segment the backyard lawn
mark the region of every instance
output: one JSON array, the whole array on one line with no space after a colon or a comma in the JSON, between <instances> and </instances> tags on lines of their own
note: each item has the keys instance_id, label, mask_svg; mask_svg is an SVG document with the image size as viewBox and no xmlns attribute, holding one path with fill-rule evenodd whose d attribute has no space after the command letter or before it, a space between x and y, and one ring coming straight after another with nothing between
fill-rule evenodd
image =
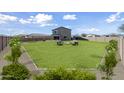
<instances>
[{"instance_id":1,"label":"backyard lawn","mask_svg":"<svg viewBox=\"0 0 124 93\"><path fill-rule=\"evenodd\" d=\"M101 59L104 54L104 49L107 43L99 42L83 41L79 41L79 45L78 46L66 45L61 46L57 46L55 41L49 41L41 42L43 41L39 41L37 42L29 42L23 43L23 45L33 60L36 65L40 68L54 68L63 66L67 68L95 68L98 63L99 63Z\"/></svg>"}]
</instances>

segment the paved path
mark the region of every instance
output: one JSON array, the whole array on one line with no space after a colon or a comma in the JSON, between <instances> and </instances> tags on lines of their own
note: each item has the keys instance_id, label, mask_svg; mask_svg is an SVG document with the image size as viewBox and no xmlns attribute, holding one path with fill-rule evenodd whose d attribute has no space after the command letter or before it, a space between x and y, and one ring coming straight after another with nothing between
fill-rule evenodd
<instances>
[{"instance_id":1,"label":"paved path","mask_svg":"<svg viewBox=\"0 0 124 93\"><path fill-rule=\"evenodd\" d=\"M124 80L124 64L123 66L121 62L118 62L117 66L114 68L114 77L113 75L112 80ZM97 79L100 80L101 78L101 73L98 71L96 71Z\"/></svg>"},{"instance_id":2,"label":"paved path","mask_svg":"<svg viewBox=\"0 0 124 93\"><path fill-rule=\"evenodd\" d=\"M115 75L113 76L113 80L124 80L124 66L120 61L115 68L114 71Z\"/></svg>"},{"instance_id":3,"label":"paved path","mask_svg":"<svg viewBox=\"0 0 124 93\"><path fill-rule=\"evenodd\" d=\"M9 47L5 47L7 48L4 48L4 50L0 52L0 76L1 76L2 68L7 65L10 63L8 62L4 59L5 54L4 56L5 53L6 55L9 51L10 50ZM1 78L2 77L0 77L0 78Z\"/></svg>"},{"instance_id":4,"label":"paved path","mask_svg":"<svg viewBox=\"0 0 124 93\"><path fill-rule=\"evenodd\" d=\"M3 69L1 68L9 63L4 59L5 54L4 56L5 53L6 55L9 51L9 47L7 47L1 52L0 53L0 69Z\"/></svg>"},{"instance_id":5,"label":"paved path","mask_svg":"<svg viewBox=\"0 0 124 93\"><path fill-rule=\"evenodd\" d=\"M19 62L25 65L29 70L32 74L39 74L40 72L40 71L37 67L33 62L33 61L24 48L23 47L23 52L19 60Z\"/></svg>"},{"instance_id":6,"label":"paved path","mask_svg":"<svg viewBox=\"0 0 124 93\"><path fill-rule=\"evenodd\" d=\"M25 65L29 70L32 74L36 74L40 73L37 67L33 62L29 55L28 56L27 52L24 51L21 56L19 60L19 62ZM0 73L1 73L3 66L10 64L8 63L10 62L7 62L4 58L5 54L7 54L10 50L9 46L8 48L7 46L1 53L0 51Z\"/></svg>"}]
</instances>

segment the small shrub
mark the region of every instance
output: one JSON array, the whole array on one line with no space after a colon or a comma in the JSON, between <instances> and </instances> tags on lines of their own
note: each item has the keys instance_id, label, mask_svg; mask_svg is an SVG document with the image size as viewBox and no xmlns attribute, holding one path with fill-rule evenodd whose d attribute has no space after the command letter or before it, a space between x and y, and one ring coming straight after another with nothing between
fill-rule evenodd
<instances>
[{"instance_id":1,"label":"small shrub","mask_svg":"<svg viewBox=\"0 0 124 93\"><path fill-rule=\"evenodd\" d=\"M118 42L115 40L110 40L108 46L107 44L106 49L107 53L109 53L113 51L117 51L118 47Z\"/></svg>"},{"instance_id":2,"label":"small shrub","mask_svg":"<svg viewBox=\"0 0 124 93\"><path fill-rule=\"evenodd\" d=\"M12 63L17 63L19 58L21 55L22 54L21 49L21 42L20 38L16 37L14 37L9 41L9 45L11 48L11 54L9 55L7 60L14 62Z\"/></svg>"},{"instance_id":3,"label":"small shrub","mask_svg":"<svg viewBox=\"0 0 124 93\"><path fill-rule=\"evenodd\" d=\"M27 68L23 65L18 63L19 64L11 64L7 66L4 66L3 68L2 75L3 75L2 79L5 80L24 80L29 78L30 76L30 74Z\"/></svg>"},{"instance_id":4,"label":"small shrub","mask_svg":"<svg viewBox=\"0 0 124 93\"><path fill-rule=\"evenodd\" d=\"M72 70L68 71L63 68L58 68L60 69L52 70L48 71L43 74L44 75L36 76L36 78L34 79L39 80L95 80L96 78L95 74L90 73L90 72L78 70Z\"/></svg>"},{"instance_id":5,"label":"small shrub","mask_svg":"<svg viewBox=\"0 0 124 93\"><path fill-rule=\"evenodd\" d=\"M118 46L118 42L115 40L110 40L109 42L112 47L116 50L117 50Z\"/></svg>"},{"instance_id":6,"label":"small shrub","mask_svg":"<svg viewBox=\"0 0 124 93\"><path fill-rule=\"evenodd\" d=\"M11 55L10 54L6 54L4 57L4 59L8 61L8 62L12 62L13 60Z\"/></svg>"},{"instance_id":7,"label":"small shrub","mask_svg":"<svg viewBox=\"0 0 124 93\"><path fill-rule=\"evenodd\" d=\"M9 42L9 46L12 47L18 45L19 47L21 43L21 39L18 37L13 37Z\"/></svg>"},{"instance_id":8,"label":"small shrub","mask_svg":"<svg viewBox=\"0 0 124 93\"><path fill-rule=\"evenodd\" d=\"M117 61L116 54L118 49L118 45L117 41L113 40L109 41L109 43L106 47L106 53L104 63L100 64L99 64L98 68L100 71L105 73L105 76L101 78L104 79L108 79L108 80L112 79L113 73L114 73L113 70L117 63Z\"/></svg>"},{"instance_id":9,"label":"small shrub","mask_svg":"<svg viewBox=\"0 0 124 93\"><path fill-rule=\"evenodd\" d=\"M96 80L96 78L95 74L91 73L92 72L78 70L73 70L72 72L71 70L72 77L73 75L73 80Z\"/></svg>"}]
</instances>

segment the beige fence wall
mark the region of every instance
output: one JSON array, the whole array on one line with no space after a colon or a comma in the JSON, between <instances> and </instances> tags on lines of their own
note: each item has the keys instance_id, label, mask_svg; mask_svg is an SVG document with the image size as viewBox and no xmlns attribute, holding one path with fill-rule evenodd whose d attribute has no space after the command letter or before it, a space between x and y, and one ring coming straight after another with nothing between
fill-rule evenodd
<instances>
[{"instance_id":1,"label":"beige fence wall","mask_svg":"<svg viewBox=\"0 0 124 93\"><path fill-rule=\"evenodd\" d=\"M118 48L120 59L123 65L124 65L124 37L83 37L89 40L90 41L94 41L103 42L107 42L113 39L118 41Z\"/></svg>"},{"instance_id":2,"label":"beige fence wall","mask_svg":"<svg viewBox=\"0 0 124 93\"><path fill-rule=\"evenodd\" d=\"M93 41L104 42L108 42L113 39L114 40L119 40L119 37L85 37L83 38L90 40L88 41Z\"/></svg>"},{"instance_id":3,"label":"beige fence wall","mask_svg":"<svg viewBox=\"0 0 124 93\"><path fill-rule=\"evenodd\" d=\"M124 38L122 37L120 37L119 44L119 50L121 61L123 64L124 66Z\"/></svg>"}]
</instances>

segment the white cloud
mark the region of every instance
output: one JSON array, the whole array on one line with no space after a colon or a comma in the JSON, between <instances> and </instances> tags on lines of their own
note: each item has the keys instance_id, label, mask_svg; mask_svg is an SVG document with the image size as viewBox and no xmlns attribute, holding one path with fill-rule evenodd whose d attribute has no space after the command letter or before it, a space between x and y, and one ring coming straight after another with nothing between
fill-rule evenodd
<instances>
[{"instance_id":1,"label":"white cloud","mask_svg":"<svg viewBox=\"0 0 124 93\"><path fill-rule=\"evenodd\" d=\"M65 15L63 16L63 20L76 20L77 19L76 15L72 14L74 15Z\"/></svg>"},{"instance_id":2,"label":"white cloud","mask_svg":"<svg viewBox=\"0 0 124 93\"><path fill-rule=\"evenodd\" d=\"M100 29L92 27L90 28L77 28L75 31L76 34L89 33L94 33L100 31Z\"/></svg>"},{"instance_id":3,"label":"white cloud","mask_svg":"<svg viewBox=\"0 0 124 93\"><path fill-rule=\"evenodd\" d=\"M52 26L58 26L58 24L51 24L53 23L49 24L45 23L40 25L41 27Z\"/></svg>"},{"instance_id":4,"label":"white cloud","mask_svg":"<svg viewBox=\"0 0 124 93\"><path fill-rule=\"evenodd\" d=\"M0 24L6 23L6 21L0 20Z\"/></svg>"},{"instance_id":5,"label":"white cloud","mask_svg":"<svg viewBox=\"0 0 124 93\"><path fill-rule=\"evenodd\" d=\"M107 23L111 23L117 21L118 19L119 17L120 19L120 12L115 13L117 14L113 14L109 16L110 17L105 20Z\"/></svg>"},{"instance_id":6,"label":"white cloud","mask_svg":"<svg viewBox=\"0 0 124 93\"><path fill-rule=\"evenodd\" d=\"M53 19L53 16L52 15L42 14L38 14L34 16L30 16L30 17L26 19L20 18L16 18L18 17L8 15L0 14L0 23L5 23L9 21L16 21L20 22L22 24L30 24L30 23L43 25L46 24L46 25L50 25L49 21L50 23ZM53 25L52 23L51 25ZM18 19L19 20L17 20L17 19Z\"/></svg>"},{"instance_id":7,"label":"white cloud","mask_svg":"<svg viewBox=\"0 0 124 93\"><path fill-rule=\"evenodd\" d=\"M101 31L99 29L95 28L90 28L88 29L87 30L87 31L91 31L92 32L97 31Z\"/></svg>"},{"instance_id":8,"label":"white cloud","mask_svg":"<svg viewBox=\"0 0 124 93\"><path fill-rule=\"evenodd\" d=\"M42 14L38 14L35 16L31 16L31 17L35 23L40 24L48 22L52 20L53 20L53 16L52 15Z\"/></svg>"},{"instance_id":9,"label":"white cloud","mask_svg":"<svg viewBox=\"0 0 124 93\"><path fill-rule=\"evenodd\" d=\"M100 29L94 28L78 28L78 30L83 31L93 32L96 31L100 31Z\"/></svg>"},{"instance_id":10,"label":"white cloud","mask_svg":"<svg viewBox=\"0 0 124 93\"><path fill-rule=\"evenodd\" d=\"M53 20L53 16L52 15L42 14L38 14L34 16L31 16L27 19L21 19L18 21L22 24L38 24L42 27L49 26L57 26L57 24L54 24L50 22Z\"/></svg>"},{"instance_id":11,"label":"white cloud","mask_svg":"<svg viewBox=\"0 0 124 93\"><path fill-rule=\"evenodd\" d=\"M28 24L32 22L29 20L25 20L21 18L19 21L21 24Z\"/></svg>"},{"instance_id":12,"label":"white cloud","mask_svg":"<svg viewBox=\"0 0 124 93\"><path fill-rule=\"evenodd\" d=\"M53 16L52 15L42 14L38 14L34 16L31 16L27 19L20 19L20 21L19 22L23 24L30 23L36 24L40 24L47 23L53 20Z\"/></svg>"},{"instance_id":13,"label":"white cloud","mask_svg":"<svg viewBox=\"0 0 124 93\"><path fill-rule=\"evenodd\" d=\"M2 14L0 14L0 24L5 23L11 21L17 21L17 17L8 15Z\"/></svg>"}]
</instances>

